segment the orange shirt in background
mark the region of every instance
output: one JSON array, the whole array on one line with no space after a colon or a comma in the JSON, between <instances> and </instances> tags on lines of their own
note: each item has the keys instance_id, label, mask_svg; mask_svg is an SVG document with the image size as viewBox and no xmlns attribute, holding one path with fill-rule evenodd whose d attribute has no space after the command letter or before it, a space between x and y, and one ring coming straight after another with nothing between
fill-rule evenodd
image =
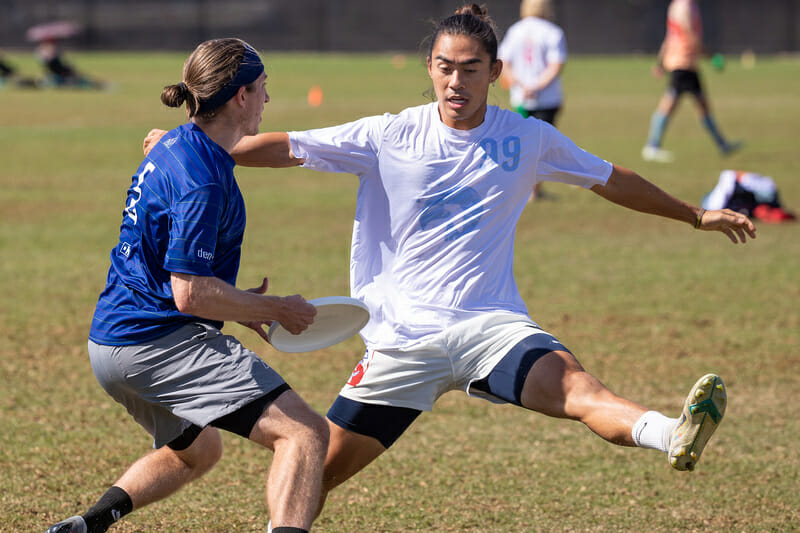
<instances>
[{"instance_id":1,"label":"orange shirt in background","mask_svg":"<svg viewBox=\"0 0 800 533\"><path fill-rule=\"evenodd\" d=\"M703 50L702 41L702 23L699 8L694 0L673 0L668 8L666 37L663 44L661 61L664 69L668 71L679 70L696 70Z\"/></svg>"}]
</instances>

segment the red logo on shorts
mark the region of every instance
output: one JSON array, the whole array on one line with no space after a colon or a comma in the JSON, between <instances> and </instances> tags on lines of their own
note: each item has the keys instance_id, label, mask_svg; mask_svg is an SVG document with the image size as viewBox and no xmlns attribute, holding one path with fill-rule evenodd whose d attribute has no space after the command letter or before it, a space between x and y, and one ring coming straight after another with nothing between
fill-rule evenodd
<instances>
[{"instance_id":1,"label":"red logo on shorts","mask_svg":"<svg viewBox=\"0 0 800 533\"><path fill-rule=\"evenodd\" d=\"M350 379L348 380L347 384L354 387L358 385L362 379L368 368L371 357L371 352L366 352L361 361L357 364L351 375Z\"/></svg>"}]
</instances>

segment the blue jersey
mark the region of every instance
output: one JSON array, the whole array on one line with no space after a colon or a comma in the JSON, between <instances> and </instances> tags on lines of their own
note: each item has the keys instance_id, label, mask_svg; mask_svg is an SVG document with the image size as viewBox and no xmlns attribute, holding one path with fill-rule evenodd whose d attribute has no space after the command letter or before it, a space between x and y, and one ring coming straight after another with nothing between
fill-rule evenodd
<instances>
[{"instance_id":1,"label":"blue jersey","mask_svg":"<svg viewBox=\"0 0 800 533\"><path fill-rule=\"evenodd\" d=\"M93 319L89 338L98 344L113 345L136 344L163 336L198 318L180 313L174 302L170 278L172 272L203 276L213 276L235 285L240 259L240 253L246 219L244 201L233 174L235 163L231 156L194 124L188 123L167 133L142 162L128 190L118 244L112 251L106 287L100 296ZM205 320L221 328L221 323Z\"/></svg>"}]
</instances>

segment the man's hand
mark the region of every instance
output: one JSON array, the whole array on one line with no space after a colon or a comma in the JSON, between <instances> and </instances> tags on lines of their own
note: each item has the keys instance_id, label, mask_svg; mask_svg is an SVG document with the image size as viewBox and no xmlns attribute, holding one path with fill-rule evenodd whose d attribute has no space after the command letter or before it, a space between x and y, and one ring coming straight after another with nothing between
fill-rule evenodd
<instances>
[{"instance_id":1,"label":"man's hand","mask_svg":"<svg viewBox=\"0 0 800 533\"><path fill-rule=\"evenodd\" d=\"M283 304L282 318L279 321L283 327L291 333L296 335L305 330L313 321L313 319L317 312L315 307L307 302L301 295L294 295L280 298ZM270 327L273 321L246 321L238 323L256 332L265 341L269 342L268 331L264 329ZM262 284L258 287L249 289L245 291L257 294L266 294L268 287L268 278L264 277Z\"/></svg>"},{"instance_id":2,"label":"man's hand","mask_svg":"<svg viewBox=\"0 0 800 533\"><path fill-rule=\"evenodd\" d=\"M665 73L664 69L660 63L656 64L651 67L651 74L654 78L659 79L663 77Z\"/></svg>"},{"instance_id":3,"label":"man's hand","mask_svg":"<svg viewBox=\"0 0 800 533\"><path fill-rule=\"evenodd\" d=\"M143 142L143 150L145 157L152 149L160 140L167 132L166 130L156 129L152 129L145 138Z\"/></svg>"},{"instance_id":4,"label":"man's hand","mask_svg":"<svg viewBox=\"0 0 800 533\"><path fill-rule=\"evenodd\" d=\"M301 295L294 295L281 298L287 308L282 317L279 321L282 326L293 335L299 334L306 329L312 324L317 311L315 305L308 303Z\"/></svg>"},{"instance_id":5,"label":"man's hand","mask_svg":"<svg viewBox=\"0 0 800 533\"><path fill-rule=\"evenodd\" d=\"M745 243L747 234L754 240L756 237L756 230L754 224L744 215L728 209L705 211L701 217L698 229L709 231L719 231L725 234L735 245L739 242Z\"/></svg>"}]
</instances>

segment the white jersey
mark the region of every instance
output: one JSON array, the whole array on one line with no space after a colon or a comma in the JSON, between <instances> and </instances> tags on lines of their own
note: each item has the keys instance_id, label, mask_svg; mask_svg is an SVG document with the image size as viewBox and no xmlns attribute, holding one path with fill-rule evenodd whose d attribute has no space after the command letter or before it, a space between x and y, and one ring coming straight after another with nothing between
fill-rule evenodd
<instances>
[{"instance_id":1,"label":"white jersey","mask_svg":"<svg viewBox=\"0 0 800 533\"><path fill-rule=\"evenodd\" d=\"M489 106L483 124L469 131L454 130L442 124L436 103L405 109L399 114L368 117L344 125L289 134L294 155L306 159L305 166L314 170L355 173L360 179L352 240L350 277L352 296L366 303L372 318L361 333L368 349L401 348L452 325L487 312L528 313L513 276L515 226L536 181L554 181L586 187L605 183L612 170L611 164L577 147L574 143L546 122L524 119L516 113Z\"/></svg>"},{"instance_id":2,"label":"white jersey","mask_svg":"<svg viewBox=\"0 0 800 533\"><path fill-rule=\"evenodd\" d=\"M555 108L561 105L563 96L560 76L541 91L536 99L525 99L524 94L524 85L533 85L548 65L555 63L565 63L567 59L567 46L563 30L558 26L544 19L536 17L526 17L512 25L507 32L498 49L498 57L509 65L517 82L510 88L510 99L513 106L521 106L529 110L538 109Z\"/></svg>"}]
</instances>

